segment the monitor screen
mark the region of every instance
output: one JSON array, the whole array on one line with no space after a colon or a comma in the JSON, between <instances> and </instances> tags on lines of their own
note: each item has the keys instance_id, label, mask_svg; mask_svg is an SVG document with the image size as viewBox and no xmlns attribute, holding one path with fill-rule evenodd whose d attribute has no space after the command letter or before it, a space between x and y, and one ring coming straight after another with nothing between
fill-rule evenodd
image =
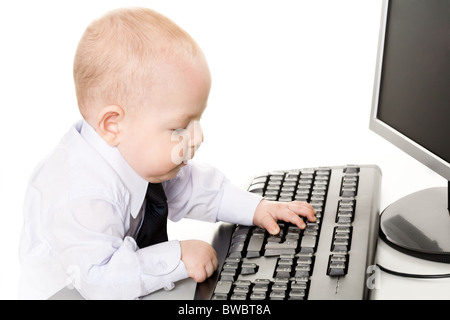
<instances>
[{"instance_id":1,"label":"monitor screen","mask_svg":"<svg viewBox=\"0 0 450 320\"><path fill-rule=\"evenodd\" d=\"M373 110L373 121L377 121L382 127L382 135L408 153L450 180L450 41L450 1L442 0L397 0L386 2L382 34L380 38L379 66Z\"/></svg>"}]
</instances>

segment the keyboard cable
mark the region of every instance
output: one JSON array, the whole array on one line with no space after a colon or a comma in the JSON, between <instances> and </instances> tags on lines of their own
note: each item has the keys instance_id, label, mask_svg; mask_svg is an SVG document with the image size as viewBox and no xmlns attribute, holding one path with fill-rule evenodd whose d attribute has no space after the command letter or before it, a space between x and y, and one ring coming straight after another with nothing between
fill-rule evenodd
<instances>
[{"instance_id":1,"label":"keyboard cable","mask_svg":"<svg viewBox=\"0 0 450 320\"><path fill-rule=\"evenodd\" d=\"M450 274L427 274L429 275L423 274L413 274L400 272L391 270L384 267L378 264L377 263L377 267L378 267L383 271L390 274L397 276L410 278L423 279L437 279L450 278Z\"/></svg>"}]
</instances>

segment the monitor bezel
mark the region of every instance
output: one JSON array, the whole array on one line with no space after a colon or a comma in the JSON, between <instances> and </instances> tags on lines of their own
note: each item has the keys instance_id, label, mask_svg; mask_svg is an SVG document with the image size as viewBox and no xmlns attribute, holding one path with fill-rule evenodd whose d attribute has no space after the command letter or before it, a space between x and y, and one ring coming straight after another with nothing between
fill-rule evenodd
<instances>
[{"instance_id":1,"label":"monitor bezel","mask_svg":"<svg viewBox=\"0 0 450 320\"><path fill-rule=\"evenodd\" d=\"M378 48L373 95L369 128L376 133L423 164L449 181L450 181L450 163L439 157L389 125L377 118L378 110L378 102L383 64L384 48L389 6L389 0L383 0Z\"/></svg>"}]
</instances>

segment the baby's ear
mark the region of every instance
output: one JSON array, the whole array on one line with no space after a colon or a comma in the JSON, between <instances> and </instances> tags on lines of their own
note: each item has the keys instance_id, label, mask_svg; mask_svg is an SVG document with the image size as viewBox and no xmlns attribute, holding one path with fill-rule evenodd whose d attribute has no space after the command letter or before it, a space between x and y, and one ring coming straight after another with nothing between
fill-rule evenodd
<instances>
[{"instance_id":1,"label":"baby's ear","mask_svg":"<svg viewBox=\"0 0 450 320\"><path fill-rule=\"evenodd\" d=\"M120 141L120 125L124 118L125 114L124 110L122 107L115 105L109 105L101 108L97 115L96 128L97 133L111 146L117 146Z\"/></svg>"}]
</instances>

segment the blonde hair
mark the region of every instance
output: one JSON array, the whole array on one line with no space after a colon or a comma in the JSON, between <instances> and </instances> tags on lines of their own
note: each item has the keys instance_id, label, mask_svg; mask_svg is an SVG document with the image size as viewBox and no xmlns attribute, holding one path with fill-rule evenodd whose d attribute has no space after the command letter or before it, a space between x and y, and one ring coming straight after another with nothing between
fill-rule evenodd
<instances>
[{"instance_id":1,"label":"blonde hair","mask_svg":"<svg viewBox=\"0 0 450 320\"><path fill-rule=\"evenodd\" d=\"M198 45L185 31L168 18L152 10L144 8L124 8L112 11L89 25L79 43L74 62L74 79L78 104L82 116L86 119L95 111L96 107L115 104L125 108L132 108L141 104L152 83L152 66L159 61L172 57L195 57L199 49Z\"/></svg>"}]
</instances>

